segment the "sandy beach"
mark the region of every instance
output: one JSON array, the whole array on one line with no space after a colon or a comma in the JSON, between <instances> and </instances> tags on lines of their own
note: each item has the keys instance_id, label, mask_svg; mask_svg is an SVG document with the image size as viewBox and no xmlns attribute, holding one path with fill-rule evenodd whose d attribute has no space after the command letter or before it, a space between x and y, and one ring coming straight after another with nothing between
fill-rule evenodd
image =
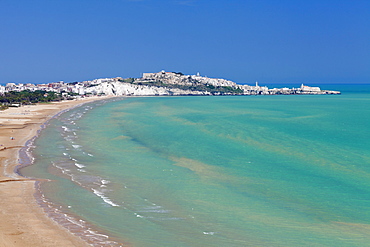
<instances>
[{"instance_id":1,"label":"sandy beach","mask_svg":"<svg viewBox=\"0 0 370 247\"><path fill-rule=\"evenodd\" d=\"M48 217L37 203L34 197L35 189L35 180L31 180L20 176L14 172L15 167L19 164L19 151L29 139L36 135L42 124L59 112L78 105L96 100L103 99L103 97L94 97L76 100L26 106L15 108L10 108L4 111L0 111L0 215L0 247L21 246L90 246L75 235L71 233Z\"/></svg>"}]
</instances>

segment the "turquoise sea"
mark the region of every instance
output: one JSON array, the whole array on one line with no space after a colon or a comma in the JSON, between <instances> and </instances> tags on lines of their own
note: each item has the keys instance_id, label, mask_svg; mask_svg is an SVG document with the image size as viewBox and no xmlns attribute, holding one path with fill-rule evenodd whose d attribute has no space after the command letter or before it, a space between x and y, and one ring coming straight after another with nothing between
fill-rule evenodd
<instances>
[{"instance_id":1,"label":"turquoise sea","mask_svg":"<svg viewBox=\"0 0 370 247\"><path fill-rule=\"evenodd\" d=\"M49 182L38 183L39 190L38 200L51 217L97 246L173 247L244 246L370 246L370 85L325 85L323 89L342 90L342 95L265 96L209 96L119 98L87 104L64 113L51 120L41 132L38 138L28 145L35 163L19 170L25 176L45 179Z\"/></svg>"}]
</instances>

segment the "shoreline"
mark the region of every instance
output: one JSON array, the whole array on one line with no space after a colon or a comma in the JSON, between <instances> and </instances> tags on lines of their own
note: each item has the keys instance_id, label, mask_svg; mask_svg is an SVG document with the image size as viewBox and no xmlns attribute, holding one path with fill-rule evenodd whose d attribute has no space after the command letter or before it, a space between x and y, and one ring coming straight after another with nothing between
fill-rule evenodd
<instances>
[{"instance_id":1,"label":"shoreline","mask_svg":"<svg viewBox=\"0 0 370 247\"><path fill-rule=\"evenodd\" d=\"M0 226L0 247L5 246L91 246L80 237L75 235L52 219L48 215L39 204L35 196L38 192L36 188L41 181L21 176L18 171L22 166L20 160L26 158L21 156L20 151L26 152L28 148L28 143L32 143L46 123L55 116L75 107L98 100L108 99L112 97L102 97L94 97L71 101L55 102L47 104L40 104L8 109L0 112L0 196L2 199L0 203L0 213L1 217Z\"/></svg>"}]
</instances>

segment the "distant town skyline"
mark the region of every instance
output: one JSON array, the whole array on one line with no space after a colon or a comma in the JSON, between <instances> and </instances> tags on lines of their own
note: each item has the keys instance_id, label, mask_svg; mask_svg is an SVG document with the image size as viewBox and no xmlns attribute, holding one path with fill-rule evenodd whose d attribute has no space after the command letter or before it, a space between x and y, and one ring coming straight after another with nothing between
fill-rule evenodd
<instances>
[{"instance_id":1,"label":"distant town skyline","mask_svg":"<svg viewBox=\"0 0 370 247\"><path fill-rule=\"evenodd\" d=\"M277 0L212 0L107 0L62 0L49 1L45 0L0 0L0 83L46 83L60 81L70 82L117 77L141 77L143 72L157 72L162 70L194 74L198 72L202 75L215 78L224 78L240 84L269 83L370 83L370 30L368 26L370 22L370 0L313 0L309 1Z\"/></svg>"}]
</instances>

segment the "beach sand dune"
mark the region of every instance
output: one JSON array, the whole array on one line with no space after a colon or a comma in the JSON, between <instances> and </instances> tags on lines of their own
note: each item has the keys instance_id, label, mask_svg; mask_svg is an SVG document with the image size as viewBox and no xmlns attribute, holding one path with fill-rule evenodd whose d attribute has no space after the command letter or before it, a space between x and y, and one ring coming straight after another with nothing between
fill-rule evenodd
<instances>
[{"instance_id":1,"label":"beach sand dune","mask_svg":"<svg viewBox=\"0 0 370 247\"><path fill-rule=\"evenodd\" d=\"M60 226L46 215L43 210L37 203L34 197L35 189L35 180L25 178L20 176L14 172L15 167L19 164L19 151L29 139L36 135L42 124L59 112L78 105L100 99L100 98L87 98L79 100L69 101L12 108L0 112L0 220L0 247L23 246L89 246L89 245Z\"/></svg>"}]
</instances>

